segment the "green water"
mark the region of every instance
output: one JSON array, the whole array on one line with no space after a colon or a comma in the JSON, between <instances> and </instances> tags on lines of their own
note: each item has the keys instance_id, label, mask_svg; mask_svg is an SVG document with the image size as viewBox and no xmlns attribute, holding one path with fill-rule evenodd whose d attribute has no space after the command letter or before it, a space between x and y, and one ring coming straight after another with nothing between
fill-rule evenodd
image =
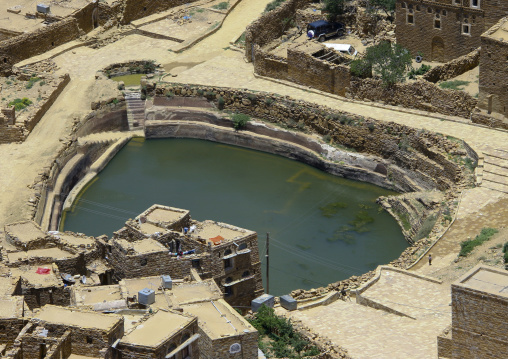
<instances>
[{"instance_id":1,"label":"green water","mask_svg":"<svg viewBox=\"0 0 508 359\"><path fill-rule=\"evenodd\" d=\"M126 87L133 86L139 86L140 84L141 78L142 76L146 76L146 74L129 74L131 75L126 75L111 77L111 79L118 82L123 81Z\"/></svg>"},{"instance_id":2,"label":"green water","mask_svg":"<svg viewBox=\"0 0 508 359\"><path fill-rule=\"evenodd\" d=\"M301 163L270 154L212 142L186 139L143 140L139 139L128 143L99 175L97 180L90 185L76 203L73 211L65 214L64 229L93 235L108 234L120 229L128 218L132 218L155 203L189 209L193 218L199 220L211 219L257 231L260 251L264 251L266 232L270 232L270 292L279 296L295 289L317 287L371 270L398 257L407 245L396 222L376 205L375 198L393 193L370 184L338 178ZM263 273L266 261L262 255Z\"/></svg>"}]
</instances>

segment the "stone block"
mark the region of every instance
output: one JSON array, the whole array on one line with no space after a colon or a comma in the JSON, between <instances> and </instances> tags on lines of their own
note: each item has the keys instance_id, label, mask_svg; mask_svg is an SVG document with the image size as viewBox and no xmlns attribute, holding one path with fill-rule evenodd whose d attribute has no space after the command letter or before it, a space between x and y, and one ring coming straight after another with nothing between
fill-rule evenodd
<instances>
[{"instance_id":1,"label":"stone block","mask_svg":"<svg viewBox=\"0 0 508 359\"><path fill-rule=\"evenodd\" d=\"M265 294L262 295L252 300L251 305L251 310L256 313L263 304L271 308L273 308L273 307L275 303L275 299L273 295Z\"/></svg>"},{"instance_id":2,"label":"stone block","mask_svg":"<svg viewBox=\"0 0 508 359\"><path fill-rule=\"evenodd\" d=\"M292 311L297 309L297 301L289 295L284 295L280 297L280 305L287 310Z\"/></svg>"}]
</instances>

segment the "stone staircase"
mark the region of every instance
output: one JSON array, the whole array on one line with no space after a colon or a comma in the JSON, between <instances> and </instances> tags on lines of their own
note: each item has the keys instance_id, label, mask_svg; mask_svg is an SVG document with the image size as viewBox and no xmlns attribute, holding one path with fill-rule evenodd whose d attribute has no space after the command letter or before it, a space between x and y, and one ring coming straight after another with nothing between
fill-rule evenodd
<instances>
[{"instance_id":1,"label":"stone staircase","mask_svg":"<svg viewBox=\"0 0 508 359\"><path fill-rule=\"evenodd\" d=\"M483 148L483 158L480 158L478 162L478 166L476 171L477 175L480 179L479 182L482 187L501 192L508 193L508 151L499 149L489 148Z\"/></svg>"},{"instance_id":2,"label":"stone staircase","mask_svg":"<svg viewBox=\"0 0 508 359\"><path fill-rule=\"evenodd\" d=\"M82 137L78 138L78 142L79 146L83 146L87 145L105 143L111 143L124 138L131 138L136 136L143 137L144 135L142 130L140 129L133 131L125 132L115 131L111 131L92 134Z\"/></svg>"},{"instance_id":3,"label":"stone staircase","mask_svg":"<svg viewBox=\"0 0 508 359\"><path fill-rule=\"evenodd\" d=\"M141 99L141 95L140 92L134 91L125 91L125 98L127 105L127 113L129 128L130 131L135 130L144 125L144 121L145 101Z\"/></svg>"}]
</instances>

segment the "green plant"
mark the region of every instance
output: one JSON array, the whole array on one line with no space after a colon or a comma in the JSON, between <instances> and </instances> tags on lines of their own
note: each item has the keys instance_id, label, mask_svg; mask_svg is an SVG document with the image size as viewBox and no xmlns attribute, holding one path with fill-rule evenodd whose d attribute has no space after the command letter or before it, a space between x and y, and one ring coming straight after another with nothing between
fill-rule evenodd
<instances>
[{"instance_id":1,"label":"green plant","mask_svg":"<svg viewBox=\"0 0 508 359\"><path fill-rule=\"evenodd\" d=\"M12 83L12 81L8 80L6 82L7 85L11 85Z\"/></svg>"},{"instance_id":2,"label":"green plant","mask_svg":"<svg viewBox=\"0 0 508 359\"><path fill-rule=\"evenodd\" d=\"M43 81L39 82L40 87L41 86L43 86L47 83L44 81Z\"/></svg>"},{"instance_id":3,"label":"green plant","mask_svg":"<svg viewBox=\"0 0 508 359\"><path fill-rule=\"evenodd\" d=\"M260 309L255 313L254 318L248 321L259 331L258 345L267 352L267 348L277 358L287 358L298 359L310 356L314 356L320 354L319 349L313 345L301 335L295 331L290 321L286 318L277 316L272 308L262 305ZM265 338L269 339L267 344Z\"/></svg>"},{"instance_id":4,"label":"green plant","mask_svg":"<svg viewBox=\"0 0 508 359\"><path fill-rule=\"evenodd\" d=\"M267 4L265 8L264 12L268 12L275 9L281 5L285 0L273 0L273 1Z\"/></svg>"},{"instance_id":5,"label":"green plant","mask_svg":"<svg viewBox=\"0 0 508 359\"><path fill-rule=\"evenodd\" d=\"M323 136L323 141L327 143L331 143L330 142L332 138L330 134L327 134Z\"/></svg>"},{"instance_id":6,"label":"green plant","mask_svg":"<svg viewBox=\"0 0 508 359\"><path fill-rule=\"evenodd\" d=\"M244 46L245 44L246 34L245 32L236 40L235 44L237 45Z\"/></svg>"},{"instance_id":7,"label":"green plant","mask_svg":"<svg viewBox=\"0 0 508 359\"><path fill-rule=\"evenodd\" d=\"M8 105L9 107L13 106L15 107L15 111L19 111L24 109L28 106L32 104L32 101L29 99L25 97L21 99L17 98L10 102L9 103Z\"/></svg>"},{"instance_id":8,"label":"green plant","mask_svg":"<svg viewBox=\"0 0 508 359\"><path fill-rule=\"evenodd\" d=\"M112 101L112 103L116 105L117 104L119 103L119 100L116 98L115 97Z\"/></svg>"},{"instance_id":9,"label":"green plant","mask_svg":"<svg viewBox=\"0 0 508 359\"><path fill-rule=\"evenodd\" d=\"M323 5L322 10L322 11L327 13L327 17L329 21L336 21L337 17L343 14L344 14L345 8L345 0L323 0L324 7Z\"/></svg>"},{"instance_id":10,"label":"green plant","mask_svg":"<svg viewBox=\"0 0 508 359\"><path fill-rule=\"evenodd\" d=\"M229 6L229 2L222 2L217 5L212 6L212 8L219 10L224 10L228 8Z\"/></svg>"},{"instance_id":11,"label":"green plant","mask_svg":"<svg viewBox=\"0 0 508 359\"><path fill-rule=\"evenodd\" d=\"M247 97L253 104L257 101L257 96L254 94L248 94Z\"/></svg>"},{"instance_id":12,"label":"green plant","mask_svg":"<svg viewBox=\"0 0 508 359\"><path fill-rule=\"evenodd\" d=\"M411 148L409 140L406 135L403 134L398 144L399 149L405 152L409 152L410 148Z\"/></svg>"},{"instance_id":13,"label":"green plant","mask_svg":"<svg viewBox=\"0 0 508 359\"><path fill-rule=\"evenodd\" d=\"M36 77L31 77L26 86L26 89L31 89L35 83L41 80L40 78Z\"/></svg>"},{"instance_id":14,"label":"green plant","mask_svg":"<svg viewBox=\"0 0 508 359\"><path fill-rule=\"evenodd\" d=\"M391 86L398 82L403 82L405 79L406 71L410 68L412 61L411 55L408 50L397 44L393 45L390 42L384 41L377 45L368 47L364 58L351 62L354 69L353 75L358 73L358 76L367 76L369 67L377 74L380 76L384 86Z\"/></svg>"},{"instance_id":15,"label":"green plant","mask_svg":"<svg viewBox=\"0 0 508 359\"><path fill-rule=\"evenodd\" d=\"M419 230L415 236L414 240L417 241L423 238L428 237L434 226L437 220L437 215L429 215L424 221L421 226Z\"/></svg>"},{"instance_id":16,"label":"green plant","mask_svg":"<svg viewBox=\"0 0 508 359\"><path fill-rule=\"evenodd\" d=\"M203 96L204 92L204 91L205 90L199 89L196 91L199 96Z\"/></svg>"},{"instance_id":17,"label":"green plant","mask_svg":"<svg viewBox=\"0 0 508 359\"><path fill-rule=\"evenodd\" d=\"M467 256L474 248L491 239L492 236L498 232L498 230L493 228L483 228L480 234L476 236L473 240L467 240L462 242L461 245L461 249L459 253L459 256Z\"/></svg>"},{"instance_id":18,"label":"green plant","mask_svg":"<svg viewBox=\"0 0 508 359\"><path fill-rule=\"evenodd\" d=\"M265 104L269 106L274 102L274 99L267 97L265 100Z\"/></svg>"},{"instance_id":19,"label":"green plant","mask_svg":"<svg viewBox=\"0 0 508 359\"><path fill-rule=\"evenodd\" d=\"M444 89L461 90L463 90L462 86L468 85L470 83L469 81L457 80L454 80L450 81L446 81L439 84L440 87Z\"/></svg>"},{"instance_id":20,"label":"green plant","mask_svg":"<svg viewBox=\"0 0 508 359\"><path fill-rule=\"evenodd\" d=\"M217 106L219 110L223 110L225 105L225 101L223 97L221 96L220 96L217 101Z\"/></svg>"},{"instance_id":21,"label":"green plant","mask_svg":"<svg viewBox=\"0 0 508 359\"><path fill-rule=\"evenodd\" d=\"M502 252L504 253L508 253L508 242L506 242L503 246Z\"/></svg>"},{"instance_id":22,"label":"green plant","mask_svg":"<svg viewBox=\"0 0 508 359\"><path fill-rule=\"evenodd\" d=\"M383 10L386 14L387 15L391 15L395 10L396 0L368 0L368 1L372 8L377 10L378 9Z\"/></svg>"},{"instance_id":23,"label":"green plant","mask_svg":"<svg viewBox=\"0 0 508 359\"><path fill-rule=\"evenodd\" d=\"M207 98L210 99L214 99L216 97L216 93L212 91L208 91L203 95Z\"/></svg>"},{"instance_id":24,"label":"green plant","mask_svg":"<svg viewBox=\"0 0 508 359\"><path fill-rule=\"evenodd\" d=\"M235 113L232 117L233 125L234 129L238 131L244 128L250 120L250 118L248 115L239 113Z\"/></svg>"},{"instance_id":25,"label":"green plant","mask_svg":"<svg viewBox=\"0 0 508 359\"><path fill-rule=\"evenodd\" d=\"M370 132L373 132L375 129L375 124L371 122L371 124L370 122L367 126Z\"/></svg>"},{"instance_id":26,"label":"green plant","mask_svg":"<svg viewBox=\"0 0 508 359\"><path fill-rule=\"evenodd\" d=\"M422 75L429 71L431 68L431 66L429 65L422 64L420 68L417 69L413 68L408 72L407 76L408 74L409 79L415 79L417 75L418 76Z\"/></svg>"}]
</instances>

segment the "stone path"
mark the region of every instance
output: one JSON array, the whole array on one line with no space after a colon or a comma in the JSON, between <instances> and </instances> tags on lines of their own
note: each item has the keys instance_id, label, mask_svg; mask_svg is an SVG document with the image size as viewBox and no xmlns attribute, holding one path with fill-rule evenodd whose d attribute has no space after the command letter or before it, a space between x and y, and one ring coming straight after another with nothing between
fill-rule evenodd
<instances>
[{"instance_id":1,"label":"stone path","mask_svg":"<svg viewBox=\"0 0 508 359\"><path fill-rule=\"evenodd\" d=\"M277 313L286 315L292 319L301 321L305 327L312 328L313 332L348 350L349 354L356 359L435 359L437 355L437 337L451 322L451 310L448 305L450 300L449 287L432 283L403 274L394 272L387 272L382 274L380 281L366 291L364 295L378 300L386 305L396 306L412 313L417 319L400 316L347 301L338 300L328 305L302 311L288 312L281 308L277 308Z\"/></svg>"}]
</instances>

